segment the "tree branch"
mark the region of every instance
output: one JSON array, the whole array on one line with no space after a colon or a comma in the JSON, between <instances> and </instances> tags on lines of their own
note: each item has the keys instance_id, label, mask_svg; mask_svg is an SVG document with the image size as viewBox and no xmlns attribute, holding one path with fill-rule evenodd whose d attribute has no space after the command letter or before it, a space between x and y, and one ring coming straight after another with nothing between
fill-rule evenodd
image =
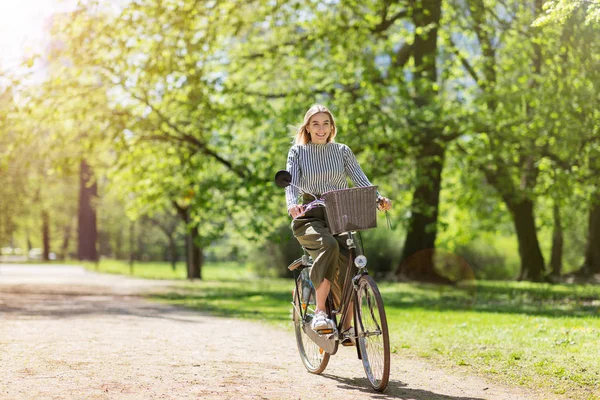
<instances>
[{"instance_id":1,"label":"tree branch","mask_svg":"<svg viewBox=\"0 0 600 400\"><path fill-rule=\"evenodd\" d=\"M165 137L174 139L179 142L191 144L195 148L200 150L200 152L213 158L233 172L241 178L247 179L252 175L248 169L233 165L230 161L225 159L209 148L207 144L195 137L182 131L178 126L173 123L145 97L142 97L134 93L126 87L122 81L118 82L132 97L148 106L159 118L159 119L181 137L178 137L169 135Z\"/></svg>"},{"instance_id":2,"label":"tree branch","mask_svg":"<svg viewBox=\"0 0 600 400\"><path fill-rule=\"evenodd\" d=\"M395 57L393 64L392 64L394 68L403 68L406 64L410 58L412 54L413 46L410 44L406 43L396 52Z\"/></svg>"},{"instance_id":3,"label":"tree branch","mask_svg":"<svg viewBox=\"0 0 600 400\"><path fill-rule=\"evenodd\" d=\"M452 39L451 38L449 39L452 51L459 59L464 68L466 69L468 73L479 87L482 89L480 82L480 78L475 70L465 57L463 57Z\"/></svg>"},{"instance_id":4,"label":"tree branch","mask_svg":"<svg viewBox=\"0 0 600 400\"><path fill-rule=\"evenodd\" d=\"M375 34L381 33L387 30L391 26L399 19L404 18L408 16L408 10L402 10L398 12L392 16L388 19L386 19L387 15L387 7L384 14L382 17L382 21L371 29L371 32Z\"/></svg>"},{"instance_id":5,"label":"tree branch","mask_svg":"<svg viewBox=\"0 0 600 400\"><path fill-rule=\"evenodd\" d=\"M286 42L280 43L276 43L272 45L263 51L249 54L245 56L240 57L241 60L253 60L258 58L262 58L266 55L273 52L282 47L296 45L301 42L307 40L311 33L306 33L293 39Z\"/></svg>"}]
</instances>

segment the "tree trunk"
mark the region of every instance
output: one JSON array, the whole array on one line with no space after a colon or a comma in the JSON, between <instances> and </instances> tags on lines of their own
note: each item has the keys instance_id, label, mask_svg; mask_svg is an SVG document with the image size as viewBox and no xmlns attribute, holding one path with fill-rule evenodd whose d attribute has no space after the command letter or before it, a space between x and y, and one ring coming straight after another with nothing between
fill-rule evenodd
<instances>
[{"instance_id":1,"label":"tree trunk","mask_svg":"<svg viewBox=\"0 0 600 400\"><path fill-rule=\"evenodd\" d=\"M170 260L172 269L174 271L176 270L177 252L177 248L175 238L175 232L177 228L177 224L176 220L170 220L165 223L165 222L157 218L150 218L150 221L157 226L163 232L167 239L169 244L165 252L164 259L166 260Z\"/></svg>"},{"instance_id":2,"label":"tree trunk","mask_svg":"<svg viewBox=\"0 0 600 400\"><path fill-rule=\"evenodd\" d=\"M589 277L600 273L600 194L596 194L592 202L589 215L588 236L588 241L586 250L584 263L579 273L580 274Z\"/></svg>"},{"instance_id":3,"label":"tree trunk","mask_svg":"<svg viewBox=\"0 0 600 400\"><path fill-rule=\"evenodd\" d=\"M124 233L123 229L119 229L118 231L117 229L117 236L116 240L113 241L114 245L114 253L116 258L121 260L125 259L125 253L123 249L124 239Z\"/></svg>"},{"instance_id":4,"label":"tree trunk","mask_svg":"<svg viewBox=\"0 0 600 400\"><path fill-rule=\"evenodd\" d=\"M6 203L5 205L1 198L0 201L0 209L4 210L4 211L0 213L0 242L5 242L6 238L8 238L9 237L8 230L5 228L7 224L6 224L5 220L8 218L5 212L7 209Z\"/></svg>"},{"instance_id":5,"label":"tree trunk","mask_svg":"<svg viewBox=\"0 0 600 400\"><path fill-rule=\"evenodd\" d=\"M551 271L551 275L557 278L561 276L563 263L562 264L563 254L563 247L564 243L563 236L563 231L560 213L560 208L559 210L558 204L554 204L553 211L553 215L554 223L552 241L551 262L550 260Z\"/></svg>"},{"instance_id":6,"label":"tree trunk","mask_svg":"<svg viewBox=\"0 0 600 400\"><path fill-rule=\"evenodd\" d=\"M42 210L42 227L43 249L43 261L50 261L49 253L50 255L50 234L49 219L49 215L46 210Z\"/></svg>"},{"instance_id":7,"label":"tree trunk","mask_svg":"<svg viewBox=\"0 0 600 400\"><path fill-rule=\"evenodd\" d=\"M415 29L413 49L415 82L417 86L417 105L422 106L430 104L433 96L436 96L436 92L431 85L437 83L437 46L438 30L441 17L441 0L422 0L421 4L415 4L412 16L413 23L416 28L422 28L423 32L418 32L422 29Z\"/></svg>"},{"instance_id":8,"label":"tree trunk","mask_svg":"<svg viewBox=\"0 0 600 400\"><path fill-rule=\"evenodd\" d=\"M97 185L91 169L84 159L80 165L80 186L79 199L78 222L78 256L79 260L98 261L98 255L96 246L98 234L97 229L97 223L95 206L93 203L97 197Z\"/></svg>"},{"instance_id":9,"label":"tree trunk","mask_svg":"<svg viewBox=\"0 0 600 400\"><path fill-rule=\"evenodd\" d=\"M135 254L135 245L134 247L135 239L135 221L131 220L130 222L129 231L129 262L130 274L133 275L134 266Z\"/></svg>"},{"instance_id":10,"label":"tree trunk","mask_svg":"<svg viewBox=\"0 0 600 400\"><path fill-rule=\"evenodd\" d=\"M176 269L177 253L177 249L175 240L172 234L169 237L169 255L171 262L172 270L175 271Z\"/></svg>"},{"instance_id":11,"label":"tree trunk","mask_svg":"<svg viewBox=\"0 0 600 400\"><path fill-rule=\"evenodd\" d=\"M518 240L518 244L521 263L521 271L519 276L519 280L542 281L544 276L544 261L538 241L533 208L533 201L526 199L516 203L509 204L509 208L512 214Z\"/></svg>"},{"instance_id":12,"label":"tree trunk","mask_svg":"<svg viewBox=\"0 0 600 400\"><path fill-rule=\"evenodd\" d=\"M200 249L199 247L198 260L199 260L198 267L200 278L201 280L202 275L202 271L205 259L204 253L203 249Z\"/></svg>"},{"instance_id":13,"label":"tree trunk","mask_svg":"<svg viewBox=\"0 0 600 400\"><path fill-rule=\"evenodd\" d=\"M187 263L188 267L188 279L201 279L201 270L203 262L203 253L201 248L196 245L198 236L197 229L193 228L186 234L188 246L188 259Z\"/></svg>"},{"instance_id":14,"label":"tree trunk","mask_svg":"<svg viewBox=\"0 0 600 400\"><path fill-rule=\"evenodd\" d=\"M191 261L193 258L193 252L192 250L193 248L191 235L187 232L185 234L186 256L186 263L187 279L191 279L192 270Z\"/></svg>"},{"instance_id":15,"label":"tree trunk","mask_svg":"<svg viewBox=\"0 0 600 400\"><path fill-rule=\"evenodd\" d=\"M29 231L26 232L27 250L28 255L29 253L33 247L29 233ZM11 247L15 248L14 247L12 236L11 237Z\"/></svg>"},{"instance_id":16,"label":"tree trunk","mask_svg":"<svg viewBox=\"0 0 600 400\"><path fill-rule=\"evenodd\" d=\"M141 219L140 222L140 227L139 231L140 231L137 235L137 241L135 253L137 256L138 261L146 262L149 258L146 251L146 245L144 239L144 235L141 233L145 231L144 223Z\"/></svg>"},{"instance_id":17,"label":"tree trunk","mask_svg":"<svg viewBox=\"0 0 600 400\"><path fill-rule=\"evenodd\" d=\"M67 258L68 249L71 235L72 227L72 221L65 226L63 233L63 240L61 248L61 252L60 256L61 260L66 260Z\"/></svg>"},{"instance_id":18,"label":"tree trunk","mask_svg":"<svg viewBox=\"0 0 600 400\"><path fill-rule=\"evenodd\" d=\"M198 279L202 279L202 270L204 263L204 252L202 248L198 247L197 248L197 263Z\"/></svg>"},{"instance_id":19,"label":"tree trunk","mask_svg":"<svg viewBox=\"0 0 600 400\"><path fill-rule=\"evenodd\" d=\"M201 272L203 261L203 252L197 245L199 236L196 228L190 228L190 221L189 208L180 207L176 202L172 203L181 219L184 221L186 230L185 238L186 248L186 255L187 277L189 279L201 279Z\"/></svg>"},{"instance_id":20,"label":"tree trunk","mask_svg":"<svg viewBox=\"0 0 600 400\"><path fill-rule=\"evenodd\" d=\"M510 210L518 241L520 260L521 264L518 279L523 280L542 281L544 277L545 262L540 249L535 223L534 212L534 202L527 198L525 194L514 186L509 174L502 163L496 163L497 170L483 169L487 180L498 192L509 210Z\"/></svg>"},{"instance_id":21,"label":"tree trunk","mask_svg":"<svg viewBox=\"0 0 600 400\"><path fill-rule=\"evenodd\" d=\"M418 156L417 163L417 186L414 192L411 207L411 216L400 264L396 271L396 276L401 279L443 283L450 283L451 281L439 275L435 268L433 257L435 252L435 242L437 234L437 224L441 186L441 180L444 158L444 148L438 145L429 147Z\"/></svg>"},{"instance_id":22,"label":"tree trunk","mask_svg":"<svg viewBox=\"0 0 600 400\"><path fill-rule=\"evenodd\" d=\"M436 273L433 259L435 248L441 179L446 145L442 141L443 135L434 128L422 132L416 139L416 146L419 150L416 161L416 185L411 206L411 216L400 264L396 270L397 278L442 283L452 282ZM412 18L415 28L413 51L414 65L415 105L425 111L434 104L437 91L434 87L437 83L437 36L441 13L441 0L424 0L414 8Z\"/></svg>"},{"instance_id":23,"label":"tree trunk","mask_svg":"<svg viewBox=\"0 0 600 400\"><path fill-rule=\"evenodd\" d=\"M539 245L535 224L532 199L517 203L513 211L515 225L519 242L519 250L521 257L521 270L519 278L523 280L543 281L545 264ZM525 187L533 188L536 182L538 170L536 165L529 155L528 161L521 165L522 176L521 181L525 183ZM540 75L543 61L542 56L542 50L538 40L533 40L532 42L533 50L532 61L533 75ZM541 13L544 0L534 0L534 17ZM526 105L527 115L531 117L538 111L529 102ZM540 83L535 79L531 79L529 85L530 90L536 90ZM536 39L541 35L540 28L534 28L533 31Z\"/></svg>"}]
</instances>

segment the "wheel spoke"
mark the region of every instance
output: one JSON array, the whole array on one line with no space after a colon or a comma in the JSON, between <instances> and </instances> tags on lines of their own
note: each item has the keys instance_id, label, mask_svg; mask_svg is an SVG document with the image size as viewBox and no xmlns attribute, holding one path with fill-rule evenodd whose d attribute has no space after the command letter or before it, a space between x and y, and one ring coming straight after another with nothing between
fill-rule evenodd
<instances>
[{"instance_id":1,"label":"wheel spoke","mask_svg":"<svg viewBox=\"0 0 600 400\"><path fill-rule=\"evenodd\" d=\"M329 359L329 355L321 350L317 344L313 342L303 330L303 325L305 323L297 312L294 312L293 319L298 348L302 362L308 371L314 373L321 373L325 368ZM309 296L306 300L307 303L302 303L296 299L296 293L302 293L301 278L297 281L299 291L294 293L294 302L298 308L306 307L302 313L308 322L315 312L315 305L310 303L315 303L316 294L313 287Z\"/></svg>"},{"instance_id":2,"label":"wheel spoke","mask_svg":"<svg viewBox=\"0 0 600 400\"><path fill-rule=\"evenodd\" d=\"M385 313L379 292L375 284L370 277L364 277L359 284L358 299L358 314L359 318L358 331L358 341L361 351L364 368L368 378L375 389L382 390L387 386L387 382L389 378L389 338L387 332L387 323L385 317Z\"/></svg>"}]
</instances>

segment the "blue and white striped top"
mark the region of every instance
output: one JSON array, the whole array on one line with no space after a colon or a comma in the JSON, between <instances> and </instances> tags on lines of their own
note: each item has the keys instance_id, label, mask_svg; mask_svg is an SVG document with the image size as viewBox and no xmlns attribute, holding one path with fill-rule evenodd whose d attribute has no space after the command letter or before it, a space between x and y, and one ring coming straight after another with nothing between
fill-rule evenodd
<instances>
[{"instance_id":1,"label":"blue and white striped top","mask_svg":"<svg viewBox=\"0 0 600 400\"><path fill-rule=\"evenodd\" d=\"M290 148L287 161L287 170L292 176L292 184L298 186L315 195L320 195L328 191L348 188L346 177L350 177L355 186L360 187L373 186L362 170L351 149L346 144L334 143L317 144L310 142L304 145L295 145ZM286 189L286 197L288 210L298 203L299 189L289 185Z\"/></svg>"}]
</instances>

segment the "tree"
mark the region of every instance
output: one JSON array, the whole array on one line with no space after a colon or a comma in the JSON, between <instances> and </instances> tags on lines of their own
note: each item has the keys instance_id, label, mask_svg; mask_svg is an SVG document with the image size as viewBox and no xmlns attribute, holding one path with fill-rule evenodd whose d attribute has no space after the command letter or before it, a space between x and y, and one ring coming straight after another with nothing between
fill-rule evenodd
<instances>
[{"instance_id":1,"label":"tree","mask_svg":"<svg viewBox=\"0 0 600 400\"><path fill-rule=\"evenodd\" d=\"M487 156L487 160L473 153L474 162L482 169L488 182L497 190L511 213L519 242L521 261L521 279L542 280L545 274L545 264L540 249L534 210L537 198L552 194L558 207L580 183L573 179L575 171L587 162L573 159L572 154L586 154L590 141L595 140L594 103L592 85L595 67L587 50L582 51L583 38L591 33L579 28L577 33L572 33L574 21L562 28L554 26L529 29L530 22L541 10L541 0L525 5L519 2L507 3L507 9L480 1L470 1L470 18L479 46L482 63L473 63L456 51L465 69L477 85L479 91L477 104L478 120L476 129L479 133L469 148Z\"/></svg>"},{"instance_id":2,"label":"tree","mask_svg":"<svg viewBox=\"0 0 600 400\"><path fill-rule=\"evenodd\" d=\"M513 48L506 45L508 35L518 35L519 18L526 18L524 10L513 6L512 22L516 29L507 29L506 24L496 21L496 9L481 0L469 0L465 11L469 18L466 29L474 34L481 61L474 65L455 46L455 51L466 71L477 85L477 105L483 125L482 141L471 145L472 150L479 149L485 157L475 157L488 182L498 191L512 216L516 233L519 241L519 251L521 259L521 278L539 280L543 277L544 263L537 237L534 213L534 204L531 193L536 184L538 173L534 148L524 144L535 140L526 136L532 129L522 129L520 118L524 118L531 125L535 117L532 101L527 101L526 110L518 113L516 119L512 105L518 106L519 103L510 98L513 71L502 66L510 60L510 53L505 53L503 49ZM522 84L529 79L528 92L533 94L538 87L539 76L541 72L542 58L539 44L533 44L531 50L524 54L532 54L530 62L523 60L525 64L532 66L530 71L518 71L523 76L518 80ZM497 121L507 121L504 111L508 107L513 116L512 121L505 125ZM501 13L511 15L511 9L503 9ZM537 0L536 6L541 8L541 3ZM525 42L524 46L530 46L529 42Z\"/></svg>"},{"instance_id":3,"label":"tree","mask_svg":"<svg viewBox=\"0 0 600 400\"><path fill-rule=\"evenodd\" d=\"M11 88L0 87L1 92L0 95L0 211L0 243L8 243L11 239L17 227L17 220L24 210L22 201L24 193L24 181L23 177L25 170L17 166L11 162L11 158L13 149L17 140L17 132L15 132L13 123L14 110L16 106L14 102L14 97Z\"/></svg>"},{"instance_id":4,"label":"tree","mask_svg":"<svg viewBox=\"0 0 600 400\"><path fill-rule=\"evenodd\" d=\"M276 8L263 23L254 25L242 34L252 39L233 48L231 52L243 56L232 57L236 74L227 83L231 90L239 90L242 80L235 79L238 74L244 77L245 93L258 101L279 98L287 101L284 115L301 115L305 107L299 109L298 104L318 101L335 104L332 109L342 130L341 136L363 160L367 174L374 179L388 177L392 179L391 187L397 186L397 180L413 182L414 187L404 259L423 251L428 254L435 247L441 178L446 144L457 136L459 113L454 101L440 87L437 35L442 5L442 1L428 1L411 4L381 1L358 2L353 1L320 9L311 4L301 5L292 1ZM435 271L430 257L417 268L411 268L415 263L403 263L397 273L407 278L448 282ZM257 68L266 79L247 82ZM415 169L414 173L405 173L408 168ZM444 78L452 74L446 71Z\"/></svg>"},{"instance_id":5,"label":"tree","mask_svg":"<svg viewBox=\"0 0 600 400\"><path fill-rule=\"evenodd\" d=\"M600 24L600 3L593 0L553 0L549 1L546 1L543 6L545 13L538 16L532 25L537 26L543 26L554 23L563 23L573 14L583 9L587 15L585 19L585 24Z\"/></svg>"},{"instance_id":6,"label":"tree","mask_svg":"<svg viewBox=\"0 0 600 400\"><path fill-rule=\"evenodd\" d=\"M78 222L78 260L94 261L98 261L97 242L98 233L97 230L97 221L95 205L97 194L97 184L90 167L85 160L82 160L80 166L80 182L79 199Z\"/></svg>"},{"instance_id":7,"label":"tree","mask_svg":"<svg viewBox=\"0 0 600 400\"><path fill-rule=\"evenodd\" d=\"M600 274L600 196L597 191L592 197L592 200L590 206L588 228L588 243L586 248L584 264L579 272L579 274L587 277Z\"/></svg>"},{"instance_id":8,"label":"tree","mask_svg":"<svg viewBox=\"0 0 600 400\"><path fill-rule=\"evenodd\" d=\"M415 29L414 41L411 47L414 64L413 73L414 102L417 109L416 119L420 119L420 132L416 132L411 144L416 148L416 187L413 193L410 218L401 261L396 272L397 276L410 279L440 282L449 282L435 271L433 257L437 232L438 212L446 144L455 138L456 131L446 135L442 120L435 121L431 116L438 111L442 111L441 103L438 97L439 90L438 67L438 30L440 26L442 7L442 0L417 2L412 11L412 19Z\"/></svg>"},{"instance_id":9,"label":"tree","mask_svg":"<svg viewBox=\"0 0 600 400\"><path fill-rule=\"evenodd\" d=\"M257 110L249 111L251 118L237 108L234 99L225 96L219 76L225 74L228 61L220 52L224 41L229 40L226 22L220 14L223 9L191 2L183 5L184 12L168 2L141 5L136 3L128 4L115 14L93 1L80 4L80 9L68 18L63 30L61 56L70 60L81 72L97 77L106 92L111 92L120 131L113 137L118 166L111 178L118 181L118 174L130 174L135 165L147 165L166 156L166 163L179 169L170 169L167 175L161 170L138 170L134 180L160 185L147 192L123 189L132 192L137 216L160 209L166 205L177 208L182 219L188 224L191 263L190 278L200 277L201 249L222 228L224 219L231 218L231 206L219 207L206 205L215 198L226 197L235 201L257 202L264 195L258 190L272 179L266 179L272 169L264 169L271 160L263 150L268 149L269 139L259 140L248 130L263 123ZM258 218L253 220L255 232L269 223ZM192 193L184 211L178 201ZM214 198L204 199L209 192ZM105 116L108 122L115 117ZM131 201L127 194L124 199Z\"/></svg>"}]
</instances>

